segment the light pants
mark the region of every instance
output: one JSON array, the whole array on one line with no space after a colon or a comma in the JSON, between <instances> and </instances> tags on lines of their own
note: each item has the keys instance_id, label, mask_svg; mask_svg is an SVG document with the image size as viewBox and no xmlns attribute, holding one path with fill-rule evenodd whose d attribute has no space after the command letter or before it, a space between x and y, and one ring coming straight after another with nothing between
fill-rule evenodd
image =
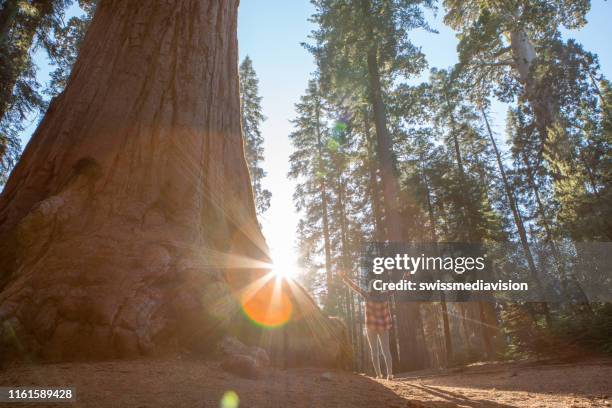
<instances>
[{"instance_id":1,"label":"light pants","mask_svg":"<svg viewBox=\"0 0 612 408\"><path fill-rule=\"evenodd\" d=\"M382 348L382 352L385 363L387 375L391 375L393 373L392 366L392 361L389 343L389 330L379 330L367 328L366 333L371 353L373 366L377 377L382 377L379 354Z\"/></svg>"}]
</instances>

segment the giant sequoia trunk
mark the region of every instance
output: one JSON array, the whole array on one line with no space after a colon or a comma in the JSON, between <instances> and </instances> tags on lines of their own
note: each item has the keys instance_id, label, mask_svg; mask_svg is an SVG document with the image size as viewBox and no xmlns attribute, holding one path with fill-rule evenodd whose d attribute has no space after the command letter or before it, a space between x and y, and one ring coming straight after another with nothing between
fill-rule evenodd
<instances>
[{"instance_id":1,"label":"giant sequoia trunk","mask_svg":"<svg viewBox=\"0 0 612 408\"><path fill-rule=\"evenodd\" d=\"M231 292L261 275L267 249L257 223L240 128L236 33L238 0L123 1L103 0L99 5L65 92L53 101L0 198L0 266L1 270L0 319L5 337L17 349L36 352L50 359L105 358L137 355L185 346L200 336L210 347L212 334L218 334L236 310ZM320 311L310 308L309 317L321 321Z\"/></svg>"}]
</instances>

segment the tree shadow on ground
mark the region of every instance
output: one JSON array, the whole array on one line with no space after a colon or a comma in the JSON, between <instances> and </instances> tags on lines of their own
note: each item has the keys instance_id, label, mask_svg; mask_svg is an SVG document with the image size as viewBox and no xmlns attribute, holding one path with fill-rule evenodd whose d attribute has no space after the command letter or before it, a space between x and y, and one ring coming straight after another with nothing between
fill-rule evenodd
<instances>
[{"instance_id":1,"label":"tree shadow on ground","mask_svg":"<svg viewBox=\"0 0 612 408\"><path fill-rule=\"evenodd\" d=\"M425 394L442 399L442 401L429 401L411 397L405 400L410 404L414 404L413 406L432 408L441 408L463 406L461 407L482 408L515 408L515 405L511 405L499 403L489 400L467 398L466 396L456 393L430 386L409 384L409 386L421 391L420 395Z\"/></svg>"},{"instance_id":2,"label":"tree shadow on ground","mask_svg":"<svg viewBox=\"0 0 612 408\"><path fill-rule=\"evenodd\" d=\"M487 364L477 367L470 367L459 372L429 373L422 375L418 373L411 373L401 376L398 381L413 384L413 380L419 380L419 385L438 388L443 387L461 388L486 391L490 390L547 394L572 394L586 397L601 393L612 388L612 365L610 359L602 359L569 364L549 364L517 363Z\"/></svg>"}]
</instances>

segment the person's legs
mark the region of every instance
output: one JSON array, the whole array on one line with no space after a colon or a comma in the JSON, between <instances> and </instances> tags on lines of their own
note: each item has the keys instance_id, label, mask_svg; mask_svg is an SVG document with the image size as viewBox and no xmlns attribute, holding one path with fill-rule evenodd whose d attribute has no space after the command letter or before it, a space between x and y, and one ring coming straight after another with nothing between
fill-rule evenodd
<instances>
[{"instance_id":1,"label":"person's legs","mask_svg":"<svg viewBox=\"0 0 612 408\"><path fill-rule=\"evenodd\" d=\"M390 351L389 336L389 330L383 330L379 335L379 340L380 340L383 357L385 361L387 375L387 379L392 379L393 377L392 359Z\"/></svg>"},{"instance_id":2,"label":"person's legs","mask_svg":"<svg viewBox=\"0 0 612 408\"><path fill-rule=\"evenodd\" d=\"M378 333L374 330L367 328L366 330L366 334L371 353L372 362L374 367L375 373L377 378L382 378L382 374L380 365L379 354L379 346Z\"/></svg>"}]
</instances>

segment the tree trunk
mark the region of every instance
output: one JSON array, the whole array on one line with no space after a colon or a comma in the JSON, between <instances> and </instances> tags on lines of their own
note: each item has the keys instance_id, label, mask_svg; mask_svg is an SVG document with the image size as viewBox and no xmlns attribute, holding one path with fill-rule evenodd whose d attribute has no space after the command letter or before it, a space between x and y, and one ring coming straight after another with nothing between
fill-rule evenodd
<instances>
[{"instance_id":1,"label":"tree trunk","mask_svg":"<svg viewBox=\"0 0 612 408\"><path fill-rule=\"evenodd\" d=\"M386 111L382 95L382 89L378 67L376 47L372 47L368 53L367 60L370 84L369 88L371 104L373 109L377 140L376 142L377 154L382 181L387 237L390 241L402 242L401 221L399 213L399 190L395 167L395 162L392 150L392 142L388 133L386 121Z\"/></svg>"},{"instance_id":2,"label":"tree trunk","mask_svg":"<svg viewBox=\"0 0 612 408\"><path fill-rule=\"evenodd\" d=\"M492 358L494 353L493 346L493 339L495 335L493 328L497 325L488 324L486 320L481 320L494 315L494 309L492 305L486 302L476 302L479 312L478 316L480 320L480 330L485 347L486 354L488 358ZM451 129L451 135L455 152L460 183L465 186L470 185L467 181L464 165L457 133L458 131L454 115L454 107L450 106L450 101L447 93L445 91L444 95L450 121ZM472 218L473 210L471 198L465 199L463 195L460 195L461 205L464 211L467 233L467 241L471 243L477 243L477 238L476 230ZM464 306L470 307L474 304L470 301L469 304Z\"/></svg>"},{"instance_id":3,"label":"tree trunk","mask_svg":"<svg viewBox=\"0 0 612 408\"><path fill-rule=\"evenodd\" d=\"M378 49L374 38L372 22L370 18L370 0L362 0L362 7L364 15L367 22L367 31L369 46L367 53L367 66L369 87L368 91L370 103L372 107L376 132L376 139L377 155L383 190L383 203L387 240L391 242L399 242L403 241L402 230L402 222L399 209L399 188L392 145L392 141L387 128L386 107L383 100L382 87L378 62ZM424 368L422 356L426 355L426 349L417 341L417 332L422 323L418 303L399 302L396 306L398 313L397 319L398 325L397 329L400 348L400 359L404 359L406 366L412 369Z\"/></svg>"},{"instance_id":4,"label":"tree trunk","mask_svg":"<svg viewBox=\"0 0 612 408\"><path fill-rule=\"evenodd\" d=\"M345 183L341 176L338 176L336 186L337 184L337 190L338 204L340 212L340 225L341 229L340 233L341 237L341 252L342 268L344 273L350 276L351 272L350 261L350 256L348 244L348 222L345 209L345 194L344 189ZM346 320L349 331L349 338L351 342L353 353L356 348L354 316L354 300L350 288L345 287L344 292L346 303ZM332 285L336 286L332 281Z\"/></svg>"},{"instance_id":5,"label":"tree trunk","mask_svg":"<svg viewBox=\"0 0 612 408\"><path fill-rule=\"evenodd\" d=\"M377 154L382 183L386 233L388 242L403 242L399 204L399 188L395 168L395 162L392 150L392 143L387 130L386 119L386 111L382 96L382 91L375 48L373 47L367 55L370 84L370 97L375 119ZM426 351L424 345L419 342L417 336L418 331L422 324L419 311L420 307L418 303L397 302L396 306L397 316L397 336L399 341L400 369L405 370L415 370L425 367L426 362L424 358Z\"/></svg>"},{"instance_id":6,"label":"tree trunk","mask_svg":"<svg viewBox=\"0 0 612 408\"><path fill-rule=\"evenodd\" d=\"M513 216L514 221L518 232L522 247L526 257L530 273L541 296L544 296L544 289L538 275L536 266L534 261L521 214L516 202L513 192L509 184L503 163L498 149L486 114L484 108L481 108L481 113L485 122L486 128L495 154L498 167L501 176L505 191ZM542 306L548 328L552 326L551 318L548 305L543 301Z\"/></svg>"},{"instance_id":7,"label":"tree trunk","mask_svg":"<svg viewBox=\"0 0 612 408\"><path fill-rule=\"evenodd\" d=\"M536 213L538 214L543 227L548 245L555 261L555 265L560 276L562 291L563 289L563 296L567 299L571 298L569 293L568 282L573 281L582 300L581 305L583 305L588 312L592 312L588 299L578 282L573 279L571 273L568 269L561 253L557 245L546 209L540 195L538 186L536 182L533 169L525 152L521 153L527 174L527 180L530 188L534 196L537 205L537 209Z\"/></svg>"},{"instance_id":8,"label":"tree trunk","mask_svg":"<svg viewBox=\"0 0 612 408\"><path fill-rule=\"evenodd\" d=\"M357 296L357 311L358 315L357 317L358 341L358 345L357 372L365 372L367 365L367 349L366 340L364 334L364 313L361 299Z\"/></svg>"},{"instance_id":9,"label":"tree trunk","mask_svg":"<svg viewBox=\"0 0 612 408\"><path fill-rule=\"evenodd\" d=\"M18 0L5 0L2 5L2 9L0 9L0 43L5 41L10 30L13 24L18 11Z\"/></svg>"},{"instance_id":10,"label":"tree trunk","mask_svg":"<svg viewBox=\"0 0 612 408\"><path fill-rule=\"evenodd\" d=\"M380 197L380 192L377 174L377 159L375 151L375 143L370 131L370 121L368 109L364 109L364 132L367 144L368 156L367 163L369 175L369 190L372 209L373 220L375 229L374 238L376 242L383 242L385 239L385 229L382 216L382 207ZM397 324L393 324L389 332L390 346L393 366L398 368L400 364L399 359L398 345L399 341L398 337ZM395 322L397 322L396 309L397 311L395 299L391 299L390 304L391 313Z\"/></svg>"},{"instance_id":11,"label":"tree trunk","mask_svg":"<svg viewBox=\"0 0 612 408\"><path fill-rule=\"evenodd\" d=\"M521 156L522 156L526 171L528 184L534 196L537 206L536 212L539 216L541 222L545 233L546 239L556 264L559 273L563 282L567 283L567 273L559 250L556 244L546 210L540 196L539 189L536 183L531 164L525 152L522 152Z\"/></svg>"},{"instance_id":12,"label":"tree trunk","mask_svg":"<svg viewBox=\"0 0 612 408\"><path fill-rule=\"evenodd\" d=\"M367 110L365 110L364 131L367 144L368 154L369 187L375 230L375 237L376 241L380 242L384 241L385 232L381 212L381 208L379 196L379 189L377 177L377 171L375 149L374 143L370 131L370 123Z\"/></svg>"},{"instance_id":13,"label":"tree trunk","mask_svg":"<svg viewBox=\"0 0 612 408\"><path fill-rule=\"evenodd\" d=\"M0 270L5 285L0 295L0 320L17 336L20 345L52 359L107 358L136 355L185 345L197 334L208 333L233 315L230 308L218 309L216 301L231 299L231 289L240 287L261 274L261 261L267 261L267 249L257 223L241 136L237 65L237 0L196 0L135 2L103 0L99 5L64 93L52 103L0 197Z\"/></svg>"},{"instance_id":14,"label":"tree trunk","mask_svg":"<svg viewBox=\"0 0 612 408\"><path fill-rule=\"evenodd\" d=\"M458 131L454 115L454 107L451 106L448 94L444 90L444 96L448 111L450 126L451 136L456 159L460 182L464 186L468 186L466 178L460 146L457 134ZM471 214L473 214L470 198L466 199L462 193L459 197L461 201L460 204L464 213L464 218L467 225L467 237L469 242L475 242L474 231Z\"/></svg>"},{"instance_id":15,"label":"tree trunk","mask_svg":"<svg viewBox=\"0 0 612 408\"><path fill-rule=\"evenodd\" d=\"M445 350L445 358L446 366L450 365L453 359L453 348L448 315L448 310L444 292L440 292L441 298L440 304L441 304ZM436 227L437 223L434 210L432 203L427 176L423 170L422 175L424 184L426 191L426 198L430 227L431 240L432 244L436 245L436 257L438 254L437 247L438 239L436 231ZM424 162L423 157L420 162Z\"/></svg>"},{"instance_id":16,"label":"tree trunk","mask_svg":"<svg viewBox=\"0 0 612 408\"><path fill-rule=\"evenodd\" d=\"M536 125L540 134L540 138L543 144L547 141L548 135L548 130L554 123L556 119L556 108L551 96L543 89L537 83L533 77L532 70L537 58L537 54L534 46L527 33L523 30L517 30L509 33L511 49L515 68L518 73L519 79L525 88L524 98L529 102L533 109Z\"/></svg>"},{"instance_id":17,"label":"tree trunk","mask_svg":"<svg viewBox=\"0 0 612 408\"><path fill-rule=\"evenodd\" d=\"M378 49L374 35L373 23L370 19L371 7L370 0L362 0L362 7L367 26L366 29L369 45L367 52L368 92L369 101L372 107L376 132L376 141L377 155L382 182L384 203L386 231L388 240L398 242L402 241L401 222L399 210L399 189L392 146L393 144L387 128L386 108L383 98L383 93L378 62Z\"/></svg>"},{"instance_id":18,"label":"tree trunk","mask_svg":"<svg viewBox=\"0 0 612 408\"><path fill-rule=\"evenodd\" d=\"M325 263L326 279L327 292L325 302L325 307L328 311L333 310L333 304L335 297L332 271L331 266L331 247L329 229L328 199L327 190L325 179L326 175L323 168L323 149L320 125L320 108L319 99L317 99L316 110L316 131L318 155L318 163L319 177L321 177L319 189L321 197L322 207L323 235L324 241Z\"/></svg>"}]
</instances>

